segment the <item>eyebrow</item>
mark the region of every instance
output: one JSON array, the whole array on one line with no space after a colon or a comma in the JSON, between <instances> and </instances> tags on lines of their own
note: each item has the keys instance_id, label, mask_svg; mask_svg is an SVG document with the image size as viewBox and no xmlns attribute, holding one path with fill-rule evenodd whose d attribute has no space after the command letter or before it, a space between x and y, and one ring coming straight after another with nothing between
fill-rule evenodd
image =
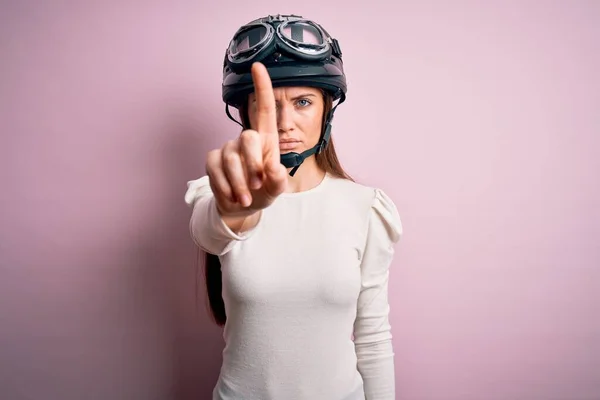
<instances>
[{"instance_id":1,"label":"eyebrow","mask_svg":"<svg viewBox=\"0 0 600 400\"><path fill-rule=\"evenodd\" d=\"M305 93L293 97L291 100L297 100L301 98L310 97L317 97L317 95L313 93ZM256 97L255 95L252 101L254 104L257 100ZM275 101L278 102L278 100Z\"/></svg>"},{"instance_id":2,"label":"eyebrow","mask_svg":"<svg viewBox=\"0 0 600 400\"><path fill-rule=\"evenodd\" d=\"M292 98L291 100L296 100L305 97L316 97L316 95L312 93L305 93L300 95L299 95Z\"/></svg>"}]
</instances>

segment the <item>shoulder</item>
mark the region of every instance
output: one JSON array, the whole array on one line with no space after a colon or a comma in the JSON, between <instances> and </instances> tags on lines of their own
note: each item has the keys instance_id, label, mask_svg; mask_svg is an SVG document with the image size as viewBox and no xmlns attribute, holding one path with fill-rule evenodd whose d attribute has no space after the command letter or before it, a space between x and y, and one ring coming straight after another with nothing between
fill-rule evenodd
<instances>
[{"instance_id":1,"label":"shoulder","mask_svg":"<svg viewBox=\"0 0 600 400\"><path fill-rule=\"evenodd\" d=\"M373 193L374 195L371 207L371 228L372 230L374 225L378 225L380 230L384 229L387 237L391 242L395 243L399 241L403 232L403 228L400 214L394 202L388 194L379 188L373 188Z\"/></svg>"},{"instance_id":2,"label":"shoulder","mask_svg":"<svg viewBox=\"0 0 600 400\"><path fill-rule=\"evenodd\" d=\"M394 201L383 189L345 179L330 177L331 185L335 192L342 197L344 203L353 203L357 205L362 209L369 221L369 230L385 231L387 237L393 242L397 242L400 238L403 232L403 227L400 214Z\"/></svg>"},{"instance_id":3,"label":"shoulder","mask_svg":"<svg viewBox=\"0 0 600 400\"><path fill-rule=\"evenodd\" d=\"M356 182L349 179L338 178L332 175L328 176L329 182L329 187L331 188L331 192L340 197L343 197L345 203L362 203L369 205L372 201L375 195L374 188Z\"/></svg>"}]
</instances>

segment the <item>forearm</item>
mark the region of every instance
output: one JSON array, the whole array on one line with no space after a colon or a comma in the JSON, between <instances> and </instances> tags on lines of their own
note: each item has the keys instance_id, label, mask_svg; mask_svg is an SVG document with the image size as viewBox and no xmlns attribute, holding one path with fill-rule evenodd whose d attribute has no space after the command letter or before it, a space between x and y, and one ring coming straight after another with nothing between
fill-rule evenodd
<instances>
[{"instance_id":1,"label":"forearm","mask_svg":"<svg viewBox=\"0 0 600 400\"><path fill-rule=\"evenodd\" d=\"M373 343L356 344L356 349L358 361L357 366L363 380L365 396L366 400L395 400L395 377L394 356L391 339L387 339L382 341Z\"/></svg>"},{"instance_id":2,"label":"forearm","mask_svg":"<svg viewBox=\"0 0 600 400\"><path fill-rule=\"evenodd\" d=\"M228 252L231 247L238 241L245 240L256 226L260 219L260 213L256 213L246 216L235 216L223 217L218 210L215 200L213 196L206 196L198 199L195 203L190 221L190 233L195 243L203 250L211 254L222 255Z\"/></svg>"}]
</instances>

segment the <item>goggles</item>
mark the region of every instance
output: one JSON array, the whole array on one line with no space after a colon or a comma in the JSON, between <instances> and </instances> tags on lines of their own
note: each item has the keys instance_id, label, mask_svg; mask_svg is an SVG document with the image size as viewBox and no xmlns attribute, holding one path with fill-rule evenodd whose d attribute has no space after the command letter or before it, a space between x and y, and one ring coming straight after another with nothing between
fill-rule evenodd
<instances>
[{"instance_id":1,"label":"goggles","mask_svg":"<svg viewBox=\"0 0 600 400\"><path fill-rule=\"evenodd\" d=\"M341 52L338 41L332 38L319 24L296 15L277 15L252 21L238 30L231 41L227 51L227 62L231 69L235 71L247 70L253 62L262 60L271 55L274 62L283 61L282 56L287 56L294 60L313 61L325 60L333 54L341 58Z\"/></svg>"}]
</instances>

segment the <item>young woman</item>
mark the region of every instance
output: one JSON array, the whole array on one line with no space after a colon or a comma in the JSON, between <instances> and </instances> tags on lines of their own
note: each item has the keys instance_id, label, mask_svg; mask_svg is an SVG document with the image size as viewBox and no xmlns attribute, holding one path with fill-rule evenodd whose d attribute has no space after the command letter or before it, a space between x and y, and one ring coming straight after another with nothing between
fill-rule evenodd
<instances>
[{"instance_id":1,"label":"young woman","mask_svg":"<svg viewBox=\"0 0 600 400\"><path fill-rule=\"evenodd\" d=\"M214 400L318 400L395 400L394 357L389 320L388 279L394 248L402 233L401 221L393 201L381 190L355 183L340 166L330 134L335 101L343 102L347 92L339 44L317 23L295 16L276 15L258 19L240 28L233 38L225 56L223 94L228 117L232 118L228 106L239 109L243 129L239 137L210 152L207 157L207 175L188 183L186 201L193 209L190 224L192 239L206 254L206 285L215 322L224 326L225 349L219 378L213 392Z\"/></svg>"}]
</instances>

